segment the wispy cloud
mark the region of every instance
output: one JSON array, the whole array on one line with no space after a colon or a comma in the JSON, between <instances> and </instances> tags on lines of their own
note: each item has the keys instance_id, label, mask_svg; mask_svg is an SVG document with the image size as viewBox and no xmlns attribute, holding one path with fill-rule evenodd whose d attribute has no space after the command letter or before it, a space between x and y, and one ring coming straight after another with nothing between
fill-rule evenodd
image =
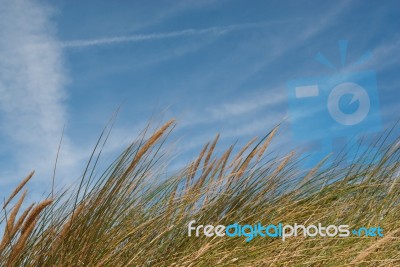
<instances>
[{"instance_id":1,"label":"wispy cloud","mask_svg":"<svg viewBox=\"0 0 400 267\"><path fill-rule=\"evenodd\" d=\"M208 124L218 122L225 122L230 119L234 120L239 116L245 116L250 113L267 107L269 108L282 107L287 101L286 89L279 84L267 84L262 88L256 89L257 95L250 97L237 96L236 100L226 101L212 105L201 106L201 110L196 110L188 114L183 122L184 126L198 124ZM322 16L321 22L317 24L313 22L309 23L308 26L300 30L296 28L278 36L273 36L274 39L278 39L277 44L272 43L268 48L268 53L266 60L257 62L244 69L240 68L237 75L231 75L230 80L235 82L231 85L241 85L254 75L267 66L272 64L276 60L284 56L289 51L293 50L302 45L307 39L311 39L325 31L329 28L331 24L341 16L343 11L349 9L352 5L342 0L337 6ZM239 49L233 56L228 58L229 61L220 69L223 69L231 65L236 65L231 63L233 59L240 63L243 53ZM251 50L259 51L259 44L250 44L254 47L246 45L244 51ZM214 75L221 75L211 72L195 76L207 81L207 74ZM278 110L276 116L283 119L287 116ZM197 83L201 84L200 79Z\"/></svg>"},{"instance_id":2,"label":"wispy cloud","mask_svg":"<svg viewBox=\"0 0 400 267\"><path fill-rule=\"evenodd\" d=\"M2 183L16 182L8 179L25 174L33 169L37 170L37 179L45 179L51 173L62 131L67 119L65 103L66 95L64 88L66 81L65 71L63 67L63 61L62 50L54 36L55 30L52 26L51 16L52 10L34 1L22 0L9 1L0 0L0 18L0 123L3 147L1 156L8 159L3 161L0 179ZM75 160L71 155L70 140L65 135L63 149L64 158L67 165Z\"/></svg>"},{"instance_id":3,"label":"wispy cloud","mask_svg":"<svg viewBox=\"0 0 400 267\"><path fill-rule=\"evenodd\" d=\"M139 34L126 36L112 37L94 39L84 40L79 40L65 41L61 43L61 46L67 48L82 48L94 46L100 46L116 44L121 43L130 43L147 41L158 40L180 37L200 35L210 34L213 35L222 35L234 31L262 27L276 23L281 23L286 21L278 21L274 22L254 23L239 24L233 25L212 27L200 29L187 29L176 31L167 32L161 33Z\"/></svg>"},{"instance_id":4,"label":"wispy cloud","mask_svg":"<svg viewBox=\"0 0 400 267\"><path fill-rule=\"evenodd\" d=\"M258 111L264 108L273 108L281 105L286 102L286 95L282 89L275 92L259 93L255 96L249 97L243 97L235 100L222 102L215 105L210 105L206 107L201 111L196 111L186 115L181 125L183 126L206 124L214 123L236 118L240 116L245 116L256 111ZM281 116L279 117L282 119L285 117Z\"/></svg>"}]
</instances>

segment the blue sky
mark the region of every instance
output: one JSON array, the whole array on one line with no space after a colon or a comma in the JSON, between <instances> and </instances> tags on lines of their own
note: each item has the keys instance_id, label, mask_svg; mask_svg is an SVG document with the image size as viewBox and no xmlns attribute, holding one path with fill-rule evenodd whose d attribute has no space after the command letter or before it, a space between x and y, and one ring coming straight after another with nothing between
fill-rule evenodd
<instances>
[{"instance_id":1,"label":"blue sky","mask_svg":"<svg viewBox=\"0 0 400 267\"><path fill-rule=\"evenodd\" d=\"M339 40L348 40L347 63L355 62L367 51L372 51L372 58L362 65L362 69L376 72L377 88L379 96L379 115L382 121L382 129L389 127L399 118L399 90L400 4L396 1L387 1L383 4L376 1L220 1L209 0L203 1L56 1L0 0L0 182L2 195L32 169L37 171L32 190L38 193L50 183L55 158L62 131L65 127L57 177L58 184L68 183L78 178L100 132L116 109L121 106L117 122L105 153L105 159L110 159L136 136L153 115L158 122L174 117L179 121L174 137L178 142L176 150L180 157L175 166L186 163L195 156L201 145L221 132L222 146L237 140L243 142L253 137L265 134L275 125L285 119L289 125L280 135L278 151L291 147L290 116L287 81L316 77L330 77L337 72L314 60L319 51L335 65L340 67Z\"/></svg>"}]
</instances>

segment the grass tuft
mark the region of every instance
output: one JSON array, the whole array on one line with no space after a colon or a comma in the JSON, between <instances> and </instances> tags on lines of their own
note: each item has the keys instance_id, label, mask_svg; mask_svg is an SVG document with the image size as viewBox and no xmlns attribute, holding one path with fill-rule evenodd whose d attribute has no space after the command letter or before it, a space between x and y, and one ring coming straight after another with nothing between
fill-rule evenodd
<instances>
[{"instance_id":1,"label":"grass tuft","mask_svg":"<svg viewBox=\"0 0 400 267\"><path fill-rule=\"evenodd\" d=\"M301 160L294 151L280 158L266 152L279 131L278 126L262 139L254 138L242 148L229 147L225 152L217 153L219 135L202 149L198 157L179 172L167 179L163 178L162 168L165 142L175 123L172 119L154 132L149 138L145 138L147 129L137 141L128 146L101 176L94 179L93 175L101 152L97 145L77 190L70 192L50 193L49 197L36 205L32 204L18 216L26 195L26 190L15 200L32 176L33 172L24 179L5 202L0 220L4 230L3 238L0 242L0 266L348 266L400 266L400 228L399 219L400 187L398 179L400 150L398 142L388 143L389 138L381 138L382 142L373 145L380 149L372 156L368 153L348 164L336 160L334 165L326 169L322 161L305 174L298 169ZM368 227L379 226L384 229L384 237L313 238L300 236L287 239L257 238L247 243L244 238L212 237L187 237L187 223L195 219L197 224L227 225L236 222L243 224L267 223L308 224L346 224L356 227ZM107 140L108 135L101 136Z\"/></svg>"}]
</instances>

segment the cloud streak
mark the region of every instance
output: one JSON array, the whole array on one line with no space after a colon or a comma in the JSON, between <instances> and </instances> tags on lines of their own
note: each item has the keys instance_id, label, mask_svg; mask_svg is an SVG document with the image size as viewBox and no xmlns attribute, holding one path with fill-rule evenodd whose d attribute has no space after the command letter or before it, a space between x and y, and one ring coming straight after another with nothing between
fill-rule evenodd
<instances>
[{"instance_id":1,"label":"cloud streak","mask_svg":"<svg viewBox=\"0 0 400 267\"><path fill-rule=\"evenodd\" d=\"M52 26L51 16L52 10L34 1L20 0L11 1L0 0L0 123L2 142L1 156L8 160L2 161L0 183L15 183L10 178L23 176L29 171L36 169L36 180L48 179L52 170L62 130L67 120L67 116L65 103L66 95L64 88L66 81L65 71L63 65L62 49L55 38L55 30ZM71 150L68 137L64 137L63 147L64 161L68 166L74 159L68 155Z\"/></svg>"},{"instance_id":2,"label":"cloud streak","mask_svg":"<svg viewBox=\"0 0 400 267\"><path fill-rule=\"evenodd\" d=\"M86 40L75 40L62 42L61 46L65 48L85 48L95 46L99 46L112 45L122 43L133 43L138 42L160 40L172 38L183 37L195 36L208 34L216 36L226 34L230 32L254 28L267 26L276 23L280 23L280 21L277 22L253 23L230 25L228 26L222 26L212 27L200 29L186 29L178 31L174 31L162 33L140 34L125 36L102 38Z\"/></svg>"}]
</instances>

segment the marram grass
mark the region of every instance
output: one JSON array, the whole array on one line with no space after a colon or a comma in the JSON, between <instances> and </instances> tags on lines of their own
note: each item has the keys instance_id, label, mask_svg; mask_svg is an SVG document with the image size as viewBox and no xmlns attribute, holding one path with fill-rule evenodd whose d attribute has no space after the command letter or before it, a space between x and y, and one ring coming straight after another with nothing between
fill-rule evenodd
<instances>
[{"instance_id":1,"label":"marram grass","mask_svg":"<svg viewBox=\"0 0 400 267\"><path fill-rule=\"evenodd\" d=\"M318 165L307 173L302 174L297 167L300 160L295 153L289 153L286 157L274 158L267 149L278 128L260 140L254 139L235 154L233 146L222 153L216 153L218 138L205 146L196 159L176 175L166 178L162 170L163 144L175 123L171 120L146 139L144 134L124 151L100 177L94 178L97 160L101 153L101 138L77 189L73 191L49 194L48 198L23 210L27 182L32 179L33 173L29 174L4 202L0 222L4 230L0 245L0 266L245 266L400 266L400 187L398 179L400 149L397 140L390 145L384 140L374 146L379 146L379 153L371 158L372 150L351 164L336 164L326 169ZM379 226L384 229L384 237L311 238L302 236L290 238L283 242L280 238L256 238L247 243L243 237L188 237L187 226L192 219L199 224L227 225L233 223L282 222L290 224L346 224L354 226Z\"/></svg>"}]
</instances>

